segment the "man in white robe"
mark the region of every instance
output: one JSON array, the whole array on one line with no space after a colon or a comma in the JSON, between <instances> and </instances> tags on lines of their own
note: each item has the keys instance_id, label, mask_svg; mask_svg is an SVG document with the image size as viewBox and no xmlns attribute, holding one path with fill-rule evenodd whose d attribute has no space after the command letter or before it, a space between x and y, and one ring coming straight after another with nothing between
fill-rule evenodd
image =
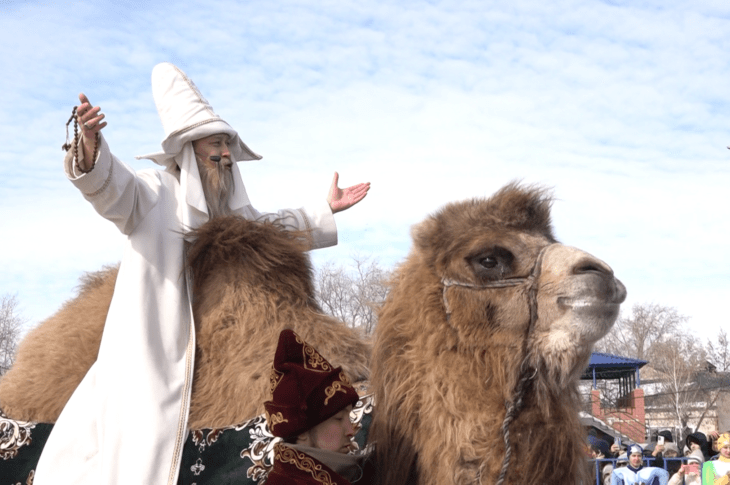
<instances>
[{"instance_id":1,"label":"man in white robe","mask_svg":"<svg viewBox=\"0 0 730 485\"><path fill-rule=\"evenodd\" d=\"M275 214L261 214L250 205L236 161L261 159L242 142L237 132L217 115L189 78L171 63L158 64L152 73L153 95L167 135L162 144L163 152L148 156L167 169L135 171L112 155L101 131L105 126L104 115L81 94L77 117L83 136L77 150L69 149L64 163L67 176L101 215L115 224L127 240L99 351L99 356L63 410L47 442L35 474L35 485L60 484L176 484L183 444L187 433L187 420L193 373L195 340L189 279L184 270L185 230L199 227L218 211L240 214L249 219L276 219L291 229L308 231L312 248L328 247L338 242L333 213L351 207L365 196L370 184L361 184L342 190L337 187L337 173L325 205L313 209L282 210ZM201 171L207 172L206 189L201 182Z\"/></svg>"}]
</instances>

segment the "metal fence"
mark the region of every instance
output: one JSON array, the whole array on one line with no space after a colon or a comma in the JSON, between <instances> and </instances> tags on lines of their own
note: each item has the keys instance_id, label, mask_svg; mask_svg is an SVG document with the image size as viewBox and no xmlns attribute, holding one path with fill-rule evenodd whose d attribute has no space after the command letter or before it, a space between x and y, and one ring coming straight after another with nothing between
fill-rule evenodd
<instances>
[{"instance_id":1,"label":"metal fence","mask_svg":"<svg viewBox=\"0 0 730 485\"><path fill-rule=\"evenodd\" d=\"M687 457L665 458L643 457L642 458L644 466L656 466L657 462L664 464L660 467L668 471L670 463L679 463L680 465L687 464ZM607 464L611 464L615 470L616 466L617 458L606 458L602 459L590 459L589 462L592 462L594 468L596 480L596 485L604 485L602 474L602 470ZM672 474L670 471L670 479Z\"/></svg>"}]
</instances>

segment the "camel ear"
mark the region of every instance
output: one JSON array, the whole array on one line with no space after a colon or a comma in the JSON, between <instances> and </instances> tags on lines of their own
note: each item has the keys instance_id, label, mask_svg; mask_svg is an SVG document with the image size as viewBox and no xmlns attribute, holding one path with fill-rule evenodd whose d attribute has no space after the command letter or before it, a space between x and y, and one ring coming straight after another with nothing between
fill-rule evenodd
<instances>
[{"instance_id":1,"label":"camel ear","mask_svg":"<svg viewBox=\"0 0 730 485\"><path fill-rule=\"evenodd\" d=\"M431 245L437 230L438 222L432 217L430 217L425 220L413 226L411 230L411 235L414 242L415 246L422 250L429 248Z\"/></svg>"}]
</instances>

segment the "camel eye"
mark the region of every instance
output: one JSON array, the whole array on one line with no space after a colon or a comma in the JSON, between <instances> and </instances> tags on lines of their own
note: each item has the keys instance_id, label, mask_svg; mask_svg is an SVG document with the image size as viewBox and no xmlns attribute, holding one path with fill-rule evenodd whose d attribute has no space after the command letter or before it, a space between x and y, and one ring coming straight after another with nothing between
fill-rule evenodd
<instances>
[{"instance_id":1,"label":"camel eye","mask_svg":"<svg viewBox=\"0 0 730 485\"><path fill-rule=\"evenodd\" d=\"M509 274L512 270L512 264L514 260L513 254L505 248L496 245L495 247L487 248L467 258L467 262L471 267L474 272L476 277L481 280L494 280L502 278Z\"/></svg>"}]
</instances>

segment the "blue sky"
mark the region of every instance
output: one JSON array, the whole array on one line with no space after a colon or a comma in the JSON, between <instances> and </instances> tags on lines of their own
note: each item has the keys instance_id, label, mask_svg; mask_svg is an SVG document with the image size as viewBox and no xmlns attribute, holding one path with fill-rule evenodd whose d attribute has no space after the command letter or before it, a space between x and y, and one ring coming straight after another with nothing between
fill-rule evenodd
<instances>
[{"instance_id":1,"label":"blue sky","mask_svg":"<svg viewBox=\"0 0 730 485\"><path fill-rule=\"evenodd\" d=\"M324 197L335 169L343 186L369 180L373 186L366 201L337 217L341 245L313 253L315 263L346 261L354 254L374 256L388 267L404 258L410 248L410 227L448 201L488 195L512 179L552 186L556 199L553 211L556 233L562 242L582 248L608 262L628 288L627 312L634 303L652 302L676 307L701 337L710 337L729 321L723 309L730 292L729 220L730 68L730 5L725 1L606 2L577 0L492 2L488 1L179 1L121 2L98 1L61 2L0 1L0 34L4 76L0 76L0 217L4 224L0 241L0 294L17 294L22 315L35 325L71 297L80 274L119 260L123 241L112 225L100 218L65 179L61 166L64 125L81 90L104 109L109 125L104 132L115 155L139 169L154 165L133 156L157 151L163 134L151 94L150 73L155 63L173 61L192 78L215 109L264 160L240 164L250 198L259 210L295 207Z\"/></svg>"}]
</instances>

